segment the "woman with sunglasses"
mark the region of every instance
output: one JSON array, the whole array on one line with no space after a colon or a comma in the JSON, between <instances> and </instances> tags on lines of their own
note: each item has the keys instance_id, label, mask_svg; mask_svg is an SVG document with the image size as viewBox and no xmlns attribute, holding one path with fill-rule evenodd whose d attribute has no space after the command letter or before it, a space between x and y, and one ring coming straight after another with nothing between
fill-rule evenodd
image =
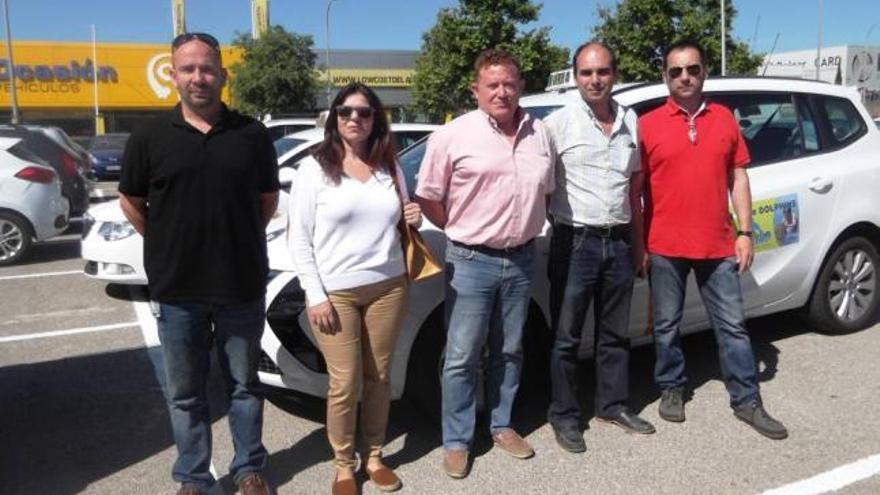
<instances>
[{"instance_id":1,"label":"woman with sunglasses","mask_svg":"<svg viewBox=\"0 0 880 495\"><path fill-rule=\"evenodd\" d=\"M398 225L402 213L407 224L417 226L421 224L421 212L417 204L408 202L401 209L401 198L408 198L403 177L396 162L396 155L388 121L380 101L372 90L360 83L351 83L342 89L333 100L325 126L325 138L311 157L301 163L290 201L289 244L301 283L306 293L309 320L316 339L327 363L329 386L327 397L327 433L335 458L336 475L332 487L333 495L355 494L357 490L354 478L358 399L361 403L359 427L367 477L382 491L396 491L402 484L393 471L382 463L381 450L384 443L390 400L390 365L406 303L408 284Z\"/></svg>"}]
</instances>

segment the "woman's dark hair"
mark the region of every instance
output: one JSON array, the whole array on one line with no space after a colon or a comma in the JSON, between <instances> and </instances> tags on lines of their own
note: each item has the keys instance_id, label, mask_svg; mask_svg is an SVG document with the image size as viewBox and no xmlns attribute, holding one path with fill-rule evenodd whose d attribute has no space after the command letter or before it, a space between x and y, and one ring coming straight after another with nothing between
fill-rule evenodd
<instances>
[{"instance_id":1,"label":"woman's dark hair","mask_svg":"<svg viewBox=\"0 0 880 495\"><path fill-rule=\"evenodd\" d=\"M317 147L313 154L327 176L336 184L340 182L343 172L344 147L337 127L339 118L335 107L342 105L348 97L354 94L360 94L365 97L373 111L373 126L372 131L367 141L368 156L366 162L372 168L380 168L384 169L393 176L395 172L396 160L396 147L391 135L389 123L383 105L374 91L364 84L357 82L352 82L341 89L331 103L324 130L324 139Z\"/></svg>"}]
</instances>

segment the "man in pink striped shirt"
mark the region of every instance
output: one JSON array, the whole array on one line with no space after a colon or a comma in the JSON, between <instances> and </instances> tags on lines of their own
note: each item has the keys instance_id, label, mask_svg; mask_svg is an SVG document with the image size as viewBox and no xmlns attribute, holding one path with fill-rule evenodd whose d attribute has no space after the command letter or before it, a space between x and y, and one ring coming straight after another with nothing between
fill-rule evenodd
<instances>
[{"instance_id":1,"label":"man in pink striped shirt","mask_svg":"<svg viewBox=\"0 0 880 495\"><path fill-rule=\"evenodd\" d=\"M447 341L442 383L442 421L445 473L457 479L468 475L468 453L473 441L475 425L475 387L482 349L488 342L487 406L491 414L490 429L495 444L517 458L530 458L534 453L530 445L515 432L511 424L511 412L519 382L522 360L522 334L529 303L535 238L542 230L546 216L546 197L554 190L553 155L543 124L525 113L517 104L523 84L517 59L503 50L486 50L477 58L472 89L479 107L437 130L430 139L420 170L416 196L427 218L445 230L448 240L446 252L446 303Z\"/></svg>"}]
</instances>

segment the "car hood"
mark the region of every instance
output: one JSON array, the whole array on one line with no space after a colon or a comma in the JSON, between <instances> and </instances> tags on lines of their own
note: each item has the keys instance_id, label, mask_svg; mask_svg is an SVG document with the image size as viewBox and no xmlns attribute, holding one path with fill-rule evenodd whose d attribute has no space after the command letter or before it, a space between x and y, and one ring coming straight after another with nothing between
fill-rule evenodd
<instances>
[{"instance_id":1,"label":"car hood","mask_svg":"<svg viewBox=\"0 0 880 495\"><path fill-rule=\"evenodd\" d=\"M126 217L125 217L118 200L112 200L89 208L88 213L91 216L97 221L108 222L116 222L127 221Z\"/></svg>"},{"instance_id":2,"label":"car hood","mask_svg":"<svg viewBox=\"0 0 880 495\"><path fill-rule=\"evenodd\" d=\"M95 157L99 159L109 159L114 158L121 159L123 155L124 151L122 150L91 150L90 153Z\"/></svg>"}]
</instances>

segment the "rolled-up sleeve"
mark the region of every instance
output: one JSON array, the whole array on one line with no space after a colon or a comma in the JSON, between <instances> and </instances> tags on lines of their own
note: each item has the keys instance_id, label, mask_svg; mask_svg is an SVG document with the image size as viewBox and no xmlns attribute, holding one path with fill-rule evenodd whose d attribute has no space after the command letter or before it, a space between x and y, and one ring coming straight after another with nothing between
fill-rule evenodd
<instances>
[{"instance_id":1,"label":"rolled-up sleeve","mask_svg":"<svg viewBox=\"0 0 880 495\"><path fill-rule=\"evenodd\" d=\"M443 129L439 129L428 140L426 151L419 170L416 191L416 195L430 201L443 201L447 194L449 182L453 172L453 165L449 149L450 141Z\"/></svg>"}]
</instances>

